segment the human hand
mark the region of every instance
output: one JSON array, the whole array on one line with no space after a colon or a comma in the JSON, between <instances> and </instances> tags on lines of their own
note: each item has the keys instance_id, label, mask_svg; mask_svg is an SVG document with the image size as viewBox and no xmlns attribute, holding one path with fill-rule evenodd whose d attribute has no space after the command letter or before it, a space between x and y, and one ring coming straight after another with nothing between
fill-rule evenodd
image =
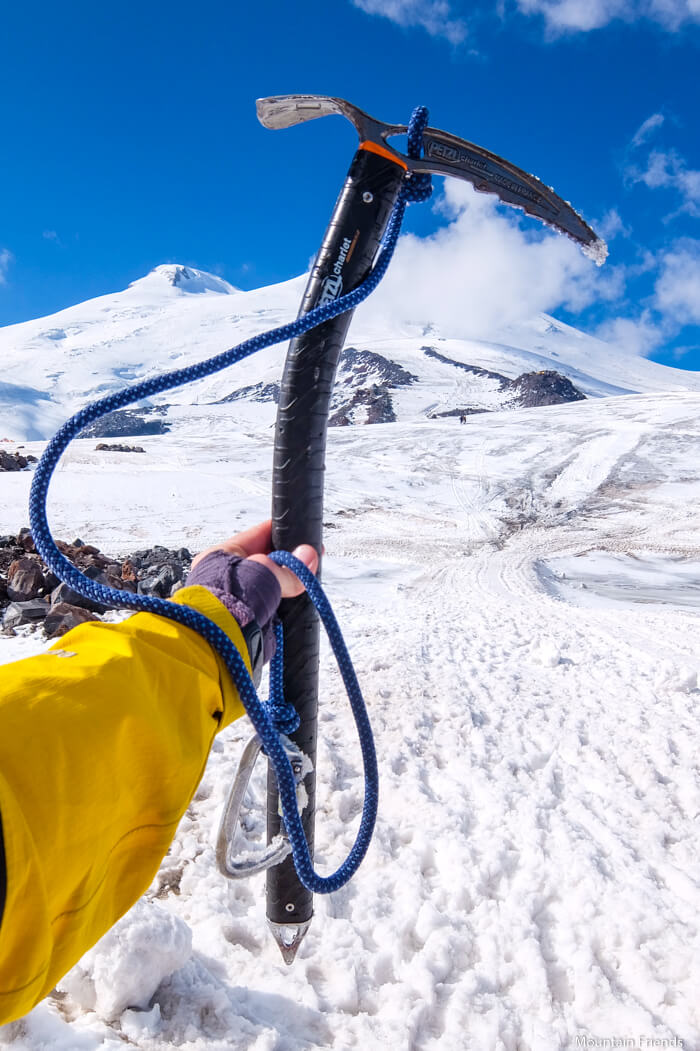
<instances>
[{"instance_id":1,"label":"human hand","mask_svg":"<svg viewBox=\"0 0 700 1051\"><path fill-rule=\"evenodd\" d=\"M262 631L263 661L268 661L275 652L274 618L281 598L297 597L305 588L291 570L278 565L266 556L272 549L271 520L249 528L218 545L205 550L194 558L187 584L203 586L213 593L225 606L244 630L255 621ZM318 570L318 555L311 545L301 545L292 553L314 573ZM254 665L254 656L248 634L244 631Z\"/></svg>"},{"instance_id":2,"label":"human hand","mask_svg":"<svg viewBox=\"0 0 700 1051\"><path fill-rule=\"evenodd\" d=\"M266 556L273 550L271 532L272 525L271 520L267 520L239 533L218 545L213 546L198 554L192 562L191 574L200 563L212 553L219 551L258 563L268 569L276 578L281 588L281 598L297 597L305 588L291 570L279 566ZM318 568L318 554L312 546L304 544L294 550L293 554L308 567L311 572L315 574ZM189 583L193 583L190 573Z\"/></svg>"}]
</instances>

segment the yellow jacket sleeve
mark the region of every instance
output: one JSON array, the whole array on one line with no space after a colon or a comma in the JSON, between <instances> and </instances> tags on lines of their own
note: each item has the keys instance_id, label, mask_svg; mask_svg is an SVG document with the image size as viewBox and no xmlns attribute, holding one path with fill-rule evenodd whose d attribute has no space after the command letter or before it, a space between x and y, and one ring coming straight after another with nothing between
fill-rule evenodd
<instances>
[{"instance_id":1,"label":"yellow jacket sleeve","mask_svg":"<svg viewBox=\"0 0 700 1051\"><path fill-rule=\"evenodd\" d=\"M245 712L222 661L196 632L160 616L140 613L119 624L88 623L71 630L44 654L0 667L0 810L6 855L7 893L0 934L0 1025L17 1018L29 1011L106 931L122 916L149 886L200 780L215 733ZM238 625L228 611L203 587L188 587L177 593L174 601L197 608L224 629L249 664L247 648Z\"/></svg>"}]
</instances>

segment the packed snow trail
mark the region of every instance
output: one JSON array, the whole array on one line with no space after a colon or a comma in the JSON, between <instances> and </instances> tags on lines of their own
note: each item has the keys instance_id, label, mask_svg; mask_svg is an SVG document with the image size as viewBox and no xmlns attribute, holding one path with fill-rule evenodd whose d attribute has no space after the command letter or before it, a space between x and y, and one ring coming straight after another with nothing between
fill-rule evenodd
<instances>
[{"instance_id":1,"label":"packed snow trail","mask_svg":"<svg viewBox=\"0 0 700 1051\"><path fill-rule=\"evenodd\" d=\"M18 1051L176 1047L200 1051L381 1047L396 1051L570 1051L586 1040L634 1040L617 1046L700 1048L700 891L697 609L672 598L688 581L678 570L700 560L695 508L700 490L700 398L693 394L635 397L455 421L345 429L331 434L328 464L325 582L354 657L376 734L381 776L379 822L367 859L351 885L316 903L317 916L292 970L285 969L265 929L263 878L229 884L218 875L213 855L217 818L248 728L242 721L217 739L207 772L150 893L28 1019L0 1031L0 1042ZM116 493L113 482L130 462L115 453L111 469L82 441L58 475L51 517L57 535L81 533L105 548L127 550L134 539L202 546L266 515L270 438L251 429L248 435L189 443L176 437L144 439L150 470ZM343 692L324 651L319 744L318 868L329 872L353 841L362 800L361 772ZM632 581L652 563L669 580L658 601L635 602L634 587L599 596L579 567L614 556ZM27 475L4 475L0 533L16 529ZM246 834L263 833L262 769L245 816ZM9 660L43 648L40 638L0 639L0 659ZM191 518L204 470L213 496L206 525ZM126 497L132 511L118 528L111 519L112 506Z\"/></svg>"}]
</instances>

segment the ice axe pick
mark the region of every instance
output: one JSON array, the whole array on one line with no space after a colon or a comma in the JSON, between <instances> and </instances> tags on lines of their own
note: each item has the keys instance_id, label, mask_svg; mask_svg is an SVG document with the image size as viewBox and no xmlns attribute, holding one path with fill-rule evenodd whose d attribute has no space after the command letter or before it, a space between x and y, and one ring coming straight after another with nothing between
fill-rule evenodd
<instances>
[{"instance_id":1,"label":"ice axe pick","mask_svg":"<svg viewBox=\"0 0 700 1051\"><path fill-rule=\"evenodd\" d=\"M607 257L607 247L571 206L540 180L486 149L444 131L428 127L423 134L423 157L417 158L406 156L389 143L389 139L406 133L407 126L383 123L342 98L310 95L287 95L260 99L257 103L258 118L266 128L277 130L332 114L344 115L355 127L360 138L360 148L383 154L410 172L452 176L469 182L480 192L495 194L502 202L519 208L575 240L587 255L600 265Z\"/></svg>"}]
</instances>

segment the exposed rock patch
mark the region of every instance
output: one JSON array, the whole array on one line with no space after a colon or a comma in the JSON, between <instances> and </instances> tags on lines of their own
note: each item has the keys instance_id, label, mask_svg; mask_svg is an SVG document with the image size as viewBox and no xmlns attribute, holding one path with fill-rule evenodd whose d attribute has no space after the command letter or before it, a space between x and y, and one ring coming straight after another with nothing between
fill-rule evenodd
<instances>
[{"instance_id":1,"label":"exposed rock patch","mask_svg":"<svg viewBox=\"0 0 700 1051\"><path fill-rule=\"evenodd\" d=\"M163 419L147 419L146 416L163 416L167 411L167 406L144 407L138 410L124 409L114 411L86 426L79 434L79 438L107 438L130 437L164 434L169 432L171 428Z\"/></svg>"},{"instance_id":2,"label":"exposed rock patch","mask_svg":"<svg viewBox=\"0 0 700 1051\"><path fill-rule=\"evenodd\" d=\"M467 408L455 408L450 410L439 412L431 412L428 416L429 419L435 419L453 417L459 417L485 413L492 410L484 408L465 407Z\"/></svg>"},{"instance_id":3,"label":"exposed rock patch","mask_svg":"<svg viewBox=\"0 0 700 1051\"><path fill-rule=\"evenodd\" d=\"M337 378L331 402L331 413L329 417L329 426L346 426L356 424L370 424L394 422L396 418L391 391L414 384L418 378L396 362L374 352L348 347L341 354Z\"/></svg>"},{"instance_id":4,"label":"exposed rock patch","mask_svg":"<svg viewBox=\"0 0 700 1051\"><path fill-rule=\"evenodd\" d=\"M546 370L524 373L513 380L495 372L448 358L430 347L422 347L424 354L428 357L472 374L495 381L498 385L498 389L504 396L499 407L524 408L545 406L585 400L585 395L566 377L554 370ZM490 410L473 406L431 414L430 418L467 415Z\"/></svg>"},{"instance_id":5,"label":"exposed rock patch","mask_svg":"<svg viewBox=\"0 0 700 1051\"><path fill-rule=\"evenodd\" d=\"M131 453L145 453L145 448L138 446L132 446L124 444L115 444L99 443L96 447L96 451L105 451Z\"/></svg>"},{"instance_id":6,"label":"exposed rock patch","mask_svg":"<svg viewBox=\"0 0 700 1051\"><path fill-rule=\"evenodd\" d=\"M525 373L520 376L509 385L513 395L513 404L525 408L559 404L577 401L585 400L585 395L566 377L554 370Z\"/></svg>"},{"instance_id":7,"label":"exposed rock patch","mask_svg":"<svg viewBox=\"0 0 700 1051\"><path fill-rule=\"evenodd\" d=\"M509 386L511 382L508 378L503 375L481 367L457 361L441 354L431 347L424 346L422 349L424 354L428 357L443 363L481 377L491 379L497 382L501 388L505 388Z\"/></svg>"},{"instance_id":8,"label":"exposed rock patch","mask_svg":"<svg viewBox=\"0 0 700 1051\"><path fill-rule=\"evenodd\" d=\"M31 454L23 455L17 451L9 453L5 450L0 449L0 472L11 472L25 470L32 463L37 462L37 458Z\"/></svg>"},{"instance_id":9,"label":"exposed rock patch","mask_svg":"<svg viewBox=\"0 0 700 1051\"><path fill-rule=\"evenodd\" d=\"M36 551L30 531L26 527L16 535L0 536L0 615L3 633L13 634L16 627L27 624L43 625L48 637L57 637L77 624L95 619L106 611L106 607L80 594L54 576ZM109 557L96 547L76 539L72 544L56 540L59 550L89 578L114 589L164 598L168 598L184 583L193 557L186 548L172 550L160 545L136 551L126 556Z\"/></svg>"},{"instance_id":10,"label":"exposed rock patch","mask_svg":"<svg viewBox=\"0 0 700 1051\"><path fill-rule=\"evenodd\" d=\"M264 384L261 382L256 384L247 386L234 390L229 394L213 403L214 404L224 404L246 399L257 402L271 402L275 404L279 404L280 394L280 385L276 383Z\"/></svg>"}]
</instances>

